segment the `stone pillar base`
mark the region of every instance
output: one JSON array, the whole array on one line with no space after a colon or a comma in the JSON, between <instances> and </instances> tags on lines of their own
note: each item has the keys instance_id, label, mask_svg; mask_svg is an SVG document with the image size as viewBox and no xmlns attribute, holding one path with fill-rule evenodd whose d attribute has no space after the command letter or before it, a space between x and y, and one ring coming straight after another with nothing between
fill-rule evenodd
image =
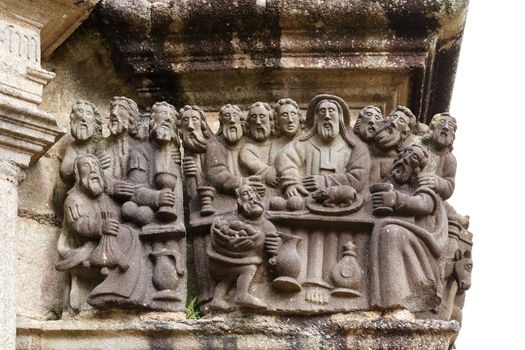
<instances>
[{"instance_id":1,"label":"stone pillar base","mask_svg":"<svg viewBox=\"0 0 525 350\"><path fill-rule=\"evenodd\" d=\"M209 349L348 349L447 350L459 331L459 323L452 321L398 319L371 313L341 314L314 318L259 316L238 315L227 319L222 317L197 320L182 320L180 314L168 314L148 313L120 319L102 317L53 321L18 320L17 327L17 350L92 350L96 350Z\"/></svg>"}]
</instances>

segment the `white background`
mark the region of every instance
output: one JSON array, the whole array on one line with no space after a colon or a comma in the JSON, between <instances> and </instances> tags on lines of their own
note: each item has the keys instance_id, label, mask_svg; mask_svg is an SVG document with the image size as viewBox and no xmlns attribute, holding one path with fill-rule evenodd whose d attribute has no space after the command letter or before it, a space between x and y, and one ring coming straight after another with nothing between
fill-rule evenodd
<instances>
[{"instance_id":1,"label":"white background","mask_svg":"<svg viewBox=\"0 0 525 350\"><path fill-rule=\"evenodd\" d=\"M458 161L455 192L451 201L459 213L471 215L470 230L474 235L473 256L474 260L473 285L467 296L466 304L463 310L463 327L457 342L457 350L498 349L525 349L525 288L525 199L525 177L523 172L525 160L525 116L523 112L525 73L525 3L518 0L493 1L483 0L471 0L452 100L451 113L458 119L458 130L455 143L454 153Z\"/></svg>"}]
</instances>

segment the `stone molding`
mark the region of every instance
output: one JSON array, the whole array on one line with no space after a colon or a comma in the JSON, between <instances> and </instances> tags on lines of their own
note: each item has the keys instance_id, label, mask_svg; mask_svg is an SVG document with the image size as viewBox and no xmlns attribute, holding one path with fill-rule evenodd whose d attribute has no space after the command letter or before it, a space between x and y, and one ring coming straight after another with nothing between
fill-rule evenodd
<instances>
[{"instance_id":1,"label":"stone molding","mask_svg":"<svg viewBox=\"0 0 525 350\"><path fill-rule=\"evenodd\" d=\"M226 79L232 82L222 88L223 100L229 99L228 93L253 80L264 86L271 85L274 91L296 80L303 85L309 82L299 77L302 71L316 76L327 71L379 74L391 71L397 74L408 74L409 99L398 99L397 104L407 105L426 123L435 114L448 109L466 14L468 0L400 3L396 1L339 1L323 2L290 0L260 1L217 2L212 5L198 1L143 1L103 2L96 15L108 41L114 48L114 64L131 77L131 83L142 97L152 100L169 100L179 104L194 103L216 107L213 101L194 96L196 84L208 84L211 74L237 73ZM334 85L316 85L316 92L334 93Z\"/></svg>"},{"instance_id":2,"label":"stone molding","mask_svg":"<svg viewBox=\"0 0 525 350\"><path fill-rule=\"evenodd\" d=\"M24 179L25 175L23 171L14 163L10 161L0 158L0 180L5 180L14 184L17 185Z\"/></svg>"},{"instance_id":3,"label":"stone molding","mask_svg":"<svg viewBox=\"0 0 525 350\"><path fill-rule=\"evenodd\" d=\"M118 323L109 315L87 320L78 319L51 321L17 320L17 350L107 349L120 350L132 348L136 350L163 349L208 349L212 348L229 349L233 348L246 349L327 349L345 348L352 349L383 349L392 347L409 350L447 350L459 329L459 324L455 321L417 320L407 320L367 315L338 314L330 317L319 317L314 320L290 317L283 319L274 317L238 315L234 318L215 317L211 319L195 320L177 320L177 315L163 316L153 313L149 315L121 317Z\"/></svg>"}]
</instances>

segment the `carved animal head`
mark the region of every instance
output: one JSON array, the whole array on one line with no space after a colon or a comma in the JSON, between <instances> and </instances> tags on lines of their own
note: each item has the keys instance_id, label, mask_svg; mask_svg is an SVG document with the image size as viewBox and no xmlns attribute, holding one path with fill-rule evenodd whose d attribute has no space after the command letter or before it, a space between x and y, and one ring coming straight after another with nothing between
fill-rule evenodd
<instances>
[{"instance_id":1,"label":"carved animal head","mask_svg":"<svg viewBox=\"0 0 525 350\"><path fill-rule=\"evenodd\" d=\"M321 189L319 189L312 194L312 198L318 202L322 202L323 201L329 197L327 189L323 188Z\"/></svg>"},{"instance_id":2,"label":"carved animal head","mask_svg":"<svg viewBox=\"0 0 525 350\"><path fill-rule=\"evenodd\" d=\"M471 252L468 248L462 252L461 249L457 249L454 255L454 269L453 273L456 280L458 284L459 290L464 291L469 289L471 285L471 274L473 266Z\"/></svg>"}]
</instances>

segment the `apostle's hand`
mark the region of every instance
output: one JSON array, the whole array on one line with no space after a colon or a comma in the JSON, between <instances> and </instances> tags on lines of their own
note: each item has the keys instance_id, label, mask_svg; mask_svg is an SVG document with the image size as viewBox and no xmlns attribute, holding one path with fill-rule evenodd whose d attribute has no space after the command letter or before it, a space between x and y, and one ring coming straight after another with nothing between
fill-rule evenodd
<instances>
[{"instance_id":1,"label":"apostle's hand","mask_svg":"<svg viewBox=\"0 0 525 350\"><path fill-rule=\"evenodd\" d=\"M325 185L325 180L324 176L320 175L309 175L311 176L307 176L302 179L302 183L303 185L308 191L313 192L321 188L327 187Z\"/></svg>"},{"instance_id":2,"label":"apostle's hand","mask_svg":"<svg viewBox=\"0 0 525 350\"><path fill-rule=\"evenodd\" d=\"M397 193L394 191L389 191L385 192L377 192L372 194L372 200L373 208L375 209L380 207L385 208L383 207L388 207L394 209L397 203Z\"/></svg>"},{"instance_id":3,"label":"apostle's hand","mask_svg":"<svg viewBox=\"0 0 525 350\"><path fill-rule=\"evenodd\" d=\"M280 236L275 232L271 232L266 235L264 244L267 252L272 255L277 255L280 249L282 244L282 240Z\"/></svg>"},{"instance_id":4,"label":"apostle's hand","mask_svg":"<svg viewBox=\"0 0 525 350\"><path fill-rule=\"evenodd\" d=\"M113 194L121 199L130 200L134 193L134 185L125 181L116 181L113 186Z\"/></svg>"},{"instance_id":5,"label":"apostle's hand","mask_svg":"<svg viewBox=\"0 0 525 350\"><path fill-rule=\"evenodd\" d=\"M418 177L418 182L419 186L423 186L428 187L435 190L438 184L438 179L437 175L433 174L419 174Z\"/></svg>"},{"instance_id":6,"label":"apostle's hand","mask_svg":"<svg viewBox=\"0 0 525 350\"><path fill-rule=\"evenodd\" d=\"M107 169L111 167L111 157L108 153L101 150L100 150L96 152L96 156L98 159L102 168L103 169Z\"/></svg>"},{"instance_id":7,"label":"apostle's hand","mask_svg":"<svg viewBox=\"0 0 525 350\"><path fill-rule=\"evenodd\" d=\"M179 150L177 149L173 150L172 149L171 156L172 158L177 165L180 165L181 163L181 154Z\"/></svg>"},{"instance_id":8,"label":"apostle's hand","mask_svg":"<svg viewBox=\"0 0 525 350\"><path fill-rule=\"evenodd\" d=\"M174 206L175 202L175 196L174 192L170 191L160 191L159 198L159 207L162 206Z\"/></svg>"},{"instance_id":9,"label":"apostle's hand","mask_svg":"<svg viewBox=\"0 0 525 350\"><path fill-rule=\"evenodd\" d=\"M279 183L277 175L274 167L270 167L266 173L264 178L266 184L274 188L278 187Z\"/></svg>"},{"instance_id":10,"label":"apostle's hand","mask_svg":"<svg viewBox=\"0 0 525 350\"><path fill-rule=\"evenodd\" d=\"M246 178L246 184L254 188L262 198L266 193L266 187L263 183L261 177L257 175L253 175Z\"/></svg>"},{"instance_id":11,"label":"apostle's hand","mask_svg":"<svg viewBox=\"0 0 525 350\"><path fill-rule=\"evenodd\" d=\"M119 224L118 220L114 219L104 219L102 223L102 234L107 235L118 236Z\"/></svg>"},{"instance_id":12,"label":"apostle's hand","mask_svg":"<svg viewBox=\"0 0 525 350\"><path fill-rule=\"evenodd\" d=\"M186 177L193 177L197 176L197 164L194 158L190 156L187 156L183 158L183 170Z\"/></svg>"},{"instance_id":13,"label":"apostle's hand","mask_svg":"<svg viewBox=\"0 0 525 350\"><path fill-rule=\"evenodd\" d=\"M296 196L306 196L308 195L308 191L300 184L294 184L296 185L291 185L287 187L284 194L286 199Z\"/></svg>"}]
</instances>

